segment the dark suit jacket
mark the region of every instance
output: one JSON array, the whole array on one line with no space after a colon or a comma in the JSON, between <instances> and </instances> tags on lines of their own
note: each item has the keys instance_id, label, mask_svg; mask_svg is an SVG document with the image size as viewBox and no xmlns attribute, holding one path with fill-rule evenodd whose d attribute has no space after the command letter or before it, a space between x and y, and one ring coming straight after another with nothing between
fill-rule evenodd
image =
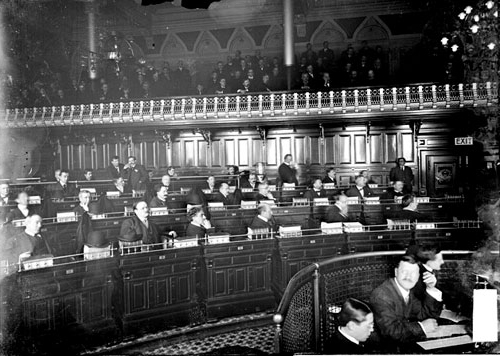
<instances>
[{"instance_id":1,"label":"dark suit jacket","mask_svg":"<svg viewBox=\"0 0 500 356\"><path fill-rule=\"evenodd\" d=\"M315 198L323 198L327 197L326 191L323 189L322 189L318 192L314 191L314 189L310 189L304 193L304 198L306 198L310 201L312 202Z\"/></svg>"},{"instance_id":2,"label":"dark suit jacket","mask_svg":"<svg viewBox=\"0 0 500 356\"><path fill-rule=\"evenodd\" d=\"M266 222L257 216L255 216L252 221L249 227L253 230L254 229L261 229L266 228L272 230L273 230L274 227L273 222L274 220L272 219Z\"/></svg>"},{"instance_id":3,"label":"dark suit jacket","mask_svg":"<svg viewBox=\"0 0 500 356\"><path fill-rule=\"evenodd\" d=\"M128 234L135 233L139 237L138 240L142 240L146 244L152 244L161 242L161 232L158 226L150 221L149 219L148 223L149 227L148 228L141 222L137 216L134 216L131 218L123 221L120 232L120 235L123 236Z\"/></svg>"},{"instance_id":4,"label":"dark suit jacket","mask_svg":"<svg viewBox=\"0 0 500 356\"><path fill-rule=\"evenodd\" d=\"M25 219L26 218L17 206L9 212L6 217L5 221L8 222L15 220ZM28 206L28 215L31 215L35 213L36 212L34 207L29 205Z\"/></svg>"},{"instance_id":5,"label":"dark suit jacket","mask_svg":"<svg viewBox=\"0 0 500 356\"><path fill-rule=\"evenodd\" d=\"M383 194L382 195L380 199L383 200L394 200L394 199L396 196L401 197L405 194L402 192L395 192L394 188L393 187L389 187L386 192Z\"/></svg>"},{"instance_id":6,"label":"dark suit jacket","mask_svg":"<svg viewBox=\"0 0 500 356\"><path fill-rule=\"evenodd\" d=\"M203 241L207 232L205 228L201 226L197 226L191 223L189 223L187 227L185 232L185 236L189 238L194 238L196 237L199 242Z\"/></svg>"},{"instance_id":7,"label":"dark suit jacket","mask_svg":"<svg viewBox=\"0 0 500 356\"><path fill-rule=\"evenodd\" d=\"M278 171L278 173L282 183L294 183L298 186L298 181L296 177L296 170L291 168L291 167L284 163L283 163L279 166Z\"/></svg>"},{"instance_id":8,"label":"dark suit jacket","mask_svg":"<svg viewBox=\"0 0 500 356\"><path fill-rule=\"evenodd\" d=\"M107 168L107 174L110 179L115 179L120 177L123 176L124 172L124 164L120 163L119 164L119 172L111 163Z\"/></svg>"},{"instance_id":9,"label":"dark suit jacket","mask_svg":"<svg viewBox=\"0 0 500 356\"><path fill-rule=\"evenodd\" d=\"M347 338L337 330L335 332L325 346L325 353L330 354L363 354L367 352L364 347L360 344L356 344Z\"/></svg>"},{"instance_id":10,"label":"dark suit jacket","mask_svg":"<svg viewBox=\"0 0 500 356\"><path fill-rule=\"evenodd\" d=\"M212 202L222 202L224 206L233 205L234 205L234 199L232 194L228 194L228 195L226 198L223 194L219 192L215 193L214 193L213 197Z\"/></svg>"},{"instance_id":11,"label":"dark suit jacket","mask_svg":"<svg viewBox=\"0 0 500 356\"><path fill-rule=\"evenodd\" d=\"M333 205L329 206L326 212L325 221L327 223L340 222L344 222L348 221L348 220L347 216L343 216L340 212L340 208L336 205Z\"/></svg>"},{"instance_id":12,"label":"dark suit jacket","mask_svg":"<svg viewBox=\"0 0 500 356\"><path fill-rule=\"evenodd\" d=\"M259 182L257 182L256 180L255 185L253 188L247 179L243 179L240 181L241 187L241 189L246 188L246 189L251 188L255 190L258 188Z\"/></svg>"},{"instance_id":13,"label":"dark suit jacket","mask_svg":"<svg viewBox=\"0 0 500 356\"><path fill-rule=\"evenodd\" d=\"M79 205L77 206L73 209L74 210L72 211L77 213L77 215L81 216L85 213L87 212L80 206L82 205Z\"/></svg>"},{"instance_id":14,"label":"dark suit jacket","mask_svg":"<svg viewBox=\"0 0 500 356\"><path fill-rule=\"evenodd\" d=\"M52 249L44 238L39 234L33 237L24 231L15 236L18 244L22 246L29 247L29 249L24 248L24 251L20 252L31 252L32 256L37 256L47 254L54 254Z\"/></svg>"},{"instance_id":15,"label":"dark suit jacket","mask_svg":"<svg viewBox=\"0 0 500 356\"><path fill-rule=\"evenodd\" d=\"M123 176L127 181L127 186L132 190L142 190L146 189L146 184L148 180L148 174L144 166L139 164L135 164L134 168L129 167L129 168L124 170Z\"/></svg>"},{"instance_id":16,"label":"dark suit jacket","mask_svg":"<svg viewBox=\"0 0 500 356\"><path fill-rule=\"evenodd\" d=\"M361 199L363 199L363 196L362 198L361 194L356 186L352 186L354 187L349 188L345 193L346 196L351 197L357 197ZM372 190L367 186L363 187L364 194L364 198L372 196L373 194Z\"/></svg>"},{"instance_id":17,"label":"dark suit jacket","mask_svg":"<svg viewBox=\"0 0 500 356\"><path fill-rule=\"evenodd\" d=\"M393 167L390 171L389 175L390 181L394 182L397 181L401 181L404 183L405 187L405 192L409 194L412 190L412 186L414 178L414 176L411 168L406 166L405 165L404 170L401 170L399 166L397 167Z\"/></svg>"},{"instance_id":18,"label":"dark suit jacket","mask_svg":"<svg viewBox=\"0 0 500 356\"><path fill-rule=\"evenodd\" d=\"M150 208L161 207L167 207L167 201L162 201L156 196L152 198L149 205Z\"/></svg>"},{"instance_id":19,"label":"dark suit jacket","mask_svg":"<svg viewBox=\"0 0 500 356\"><path fill-rule=\"evenodd\" d=\"M271 199L270 199L266 196L263 195L259 193L256 193L254 197L254 201L255 200L259 203L261 202L259 201L266 200L273 200ZM274 199L275 201L275 198Z\"/></svg>"},{"instance_id":20,"label":"dark suit jacket","mask_svg":"<svg viewBox=\"0 0 500 356\"><path fill-rule=\"evenodd\" d=\"M336 180L335 178L331 179L328 175L324 177L322 181L323 184L334 183L336 186L337 184Z\"/></svg>"},{"instance_id":21,"label":"dark suit jacket","mask_svg":"<svg viewBox=\"0 0 500 356\"><path fill-rule=\"evenodd\" d=\"M425 297L422 301L415 297L413 290L410 292L409 303L406 305L393 277L384 282L371 293L370 300L376 324L378 328L382 338L386 340L386 345L394 351L403 351L409 347L414 342L420 340L425 339L425 334L422 328L418 322L430 318L438 318L442 309L442 303L436 300L426 293ZM395 349L392 347L398 347L399 349Z\"/></svg>"},{"instance_id":22,"label":"dark suit jacket","mask_svg":"<svg viewBox=\"0 0 500 356\"><path fill-rule=\"evenodd\" d=\"M50 191L50 197L58 199L62 199L66 197L73 197L78 195L78 189L72 184L68 184L66 185L66 189L63 189L63 187L59 182L55 182L55 183L48 187Z\"/></svg>"}]
</instances>

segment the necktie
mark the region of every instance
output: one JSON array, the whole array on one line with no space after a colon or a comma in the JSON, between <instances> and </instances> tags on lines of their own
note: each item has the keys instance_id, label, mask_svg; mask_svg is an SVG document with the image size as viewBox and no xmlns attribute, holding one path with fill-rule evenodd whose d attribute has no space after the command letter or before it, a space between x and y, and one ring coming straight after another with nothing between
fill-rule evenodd
<instances>
[{"instance_id":1,"label":"necktie","mask_svg":"<svg viewBox=\"0 0 500 356\"><path fill-rule=\"evenodd\" d=\"M66 189L67 187L64 183L63 187L63 191L66 192Z\"/></svg>"},{"instance_id":2,"label":"necktie","mask_svg":"<svg viewBox=\"0 0 500 356\"><path fill-rule=\"evenodd\" d=\"M409 295L405 295L404 297L404 301L407 306L409 303Z\"/></svg>"},{"instance_id":3,"label":"necktie","mask_svg":"<svg viewBox=\"0 0 500 356\"><path fill-rule=\"evenodd\" d=\"M149 228L148 220L146 219L147 220L143 220L144 225L148 228Z\"/></svg>"},{"instance_id":4,"label":"necktie","mask_svg":"<svg viewBox=\"0 0 500 356\"><path fill-rule=\"evenodd\" d=\"M362 187L360 190L359 188L359 192L362 197L364 197L364 191Z\"/></svg>"},{"instance_id":5,"label":"necktie","mask_svg":"<svg viewBox=\"0 0 500 356\"><path fill-rule=\"evenodd\" d=\"M401 167L401 170L404 171L404 167Z\"/></svg>"}]
</instances>

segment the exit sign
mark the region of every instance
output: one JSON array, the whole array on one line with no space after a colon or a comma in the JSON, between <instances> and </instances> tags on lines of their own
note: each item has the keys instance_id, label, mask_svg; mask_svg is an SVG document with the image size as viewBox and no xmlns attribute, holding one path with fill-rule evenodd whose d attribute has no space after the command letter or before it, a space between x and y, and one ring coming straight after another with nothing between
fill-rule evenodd
<instances>
[{"instance_id":1,"label":"exit sign","mask_svg":"<svg viewBox=\"0 0 500 356\"><path fill-rule=\"evenodd\" d=\"M473 138L471 137L456 137L455 140L455 145L473 145Z\"/></svg>"}]
</instances>

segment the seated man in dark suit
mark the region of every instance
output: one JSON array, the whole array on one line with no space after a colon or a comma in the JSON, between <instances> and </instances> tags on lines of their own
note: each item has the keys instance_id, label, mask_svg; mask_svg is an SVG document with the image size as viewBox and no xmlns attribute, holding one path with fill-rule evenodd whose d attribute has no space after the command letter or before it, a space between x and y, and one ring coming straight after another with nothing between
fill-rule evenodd
<instances>
[{"instance_id":1,"label":"seated man in dark suit","mask_svg":"<svg viewBox=\"0 0 500 356\"><path fill-rule=\"evenodd\" d=\"M92 169L88 168L84 170L84 172L83 181L87 182L91 182L93 179L93 173Z\"/></svg>"},{"instance_id":2,"label":"seated man in dark suit","mask_svg":"<svg viewBox=\"0 0 500 356\"><path fill-rule=\"evenodd\" d=\"M203 184L201 188L203 190L209 190L211 194L215 192L215 177L213 176L208 176L206 183Z\"/></svg>"},{"instance_id":3,"label":"seated man in dark suit","mask_svg":"<svg viewBox=\"0 0 500 356\"><path fill-rule=\"evenodd\" d=\"M122 176L124 172L124 164L120 163L119 160L119 156L113 156L111 160L111 164L107 167L107 172L108 178L113 179L114 179L118 178Z\"/></svg>"},{"instance_id":4,"label":"seated man in dark suit","mask_svg":"<svg viewBox=\"0 0 500 356\"><path fill-rule=\"evenodd\" d=\"M225 207L229 206L236 205L235 200L235 195L231 193L229 193L229 187L228 183L224 182L222 182L219 187L219 192L215 193L213 197L212 202L222 202Z\"/></svg>"},{"instance_id":5,"label":"seated man in dark suit","mask_svg":"<svg viewBox=\"0 0 500 356\"><path fill-rule=\"evenodd\" d=\"M24 219L30 215L33 215L35 212L35 207L28 204L29 200L29 194L25 191L20 191L17 195L16 201L18 205L8 213L6 218L6 222L10 222L16 220L20 220Z\"/></svg>"},{"instance_id":6,"label":"seated man in dark suit","mask_svg":"<svg viewBox=\"0 0 500 356\"><path fill-rule=\"evenodd\" d=\"M329 206L326 212L325 217L325 223L344 222L348 222L348 213L347 196L343 194L339 194L334 197L335 201L334 205Z\"/></svg>"},{"instance_id":7,"label":"seated man in dark suit","mask_svg":"<svg viewBox=\"0 0 500 356\"><path fill-rule=\"evenodd\" d=\"M175 188L174 190L174 185L172 182L172 177L169 175L167 174L162 176L161 181L162 185L166 187L167 188L167 192L172 192L176 190Z\"/></svg>"},{"instance_id":8,"label":"seated man in dark suit","mask_svg":"<svg viewBox=\"0 0 500 356\"><path fill-rule=\"evenodd\" d=\"M338 327L330 339L325 346L325 352L335 354L365 354L367 351L362 343L366 341L374 329L374 317L372 311L368 305L362 301L352 298L350 298L345 301L337 318L337 323Z\"/></svg>"},{"instance_id":9,"label":"seated man in dark suit","mask_svg":"<svg viewBox=\"0 0 500 356\"><path fill-rule=\"evenodd\" d=\"M309 190L304 193L304 198L308 199L309 202L314 202L312 201L316 198L323 198L327 197L326 191L322 188L322 184L323 186L322 180L319 178L315 178L313 182L313 184L312 189Z\"/></svg>"},{"instance_id":10,"label":"seated man in dark suit","mask_svg":"<svg viewBox=\"0 0 500 356\"><path fill-rule=\"evenodd\" d=\"M266 183L260 183L258 187L258 192L255 196L255 200L259 203L263 200L269 200L276 201L276 199L273 195L269 190L269 185Z\"/></svg>"},{"instance_id":11,"label":"seated man in dark suit","mask_svg":"<svg viewBox=\"0 0 500 356\"><path fill-rule=\"evenodd\" d=\"M206 217L202 207L193 207L188 212L187 216L190 221L186 229L185 234L186 238L196 238L199 244L204 244L205 240L205 237L212 228L210 221Z\"/></svg>"},{"instance_id":12,"label":"seated man in dark suit","mask_svg":"<svg viewBox=\"0 0 500 356\"><path fill-rule=\"evenodd\" d=\"M54 254L53 249L49 245L45 238L40 235L40 231L42 226L42 218L38 215L35 214L27 217L25 221L26 223L25 230L14 237L15 241L16 249L22 253L28 252L32 256L36 256L50 254Z\"/></svg>"},{"instance_id":13,"label":"seated man in dark suit","mask_svg":"<svg viewBox=\"0 0 500 356\"><path fill-rule=\"evenodd\" d=\"M273 215L272 208L267 204L263 203L258 206L258 214L253 219L249 227L251 230L258 229L267 229L270 231L274 231L275 227L275 221Z\"/></svg>"},{"instance_id":14,"label":"seated man in dark suit","mask_svg":"<svg viewBox=\"0 0 500 356\"><path fill-rule=\"evenodd\" d=\"M393 187L388 188L386 192L382 194L381 198L379 199L384 200L389 200L394 201L397 197L401 197L404 195L403 190L404 185L402 181L395 181L393 185Z\"/></svg>"},{"instance_id":15,"label":"seated man in dark suit","mask_svg":"<svg viewBox=\"0 0 500 356\"><path fill-rule=\"evenodd\" d=\"M85 190L81 190L79 193L78 197L80 202L79 205L74 208L73 211L77 213L77 215L81 216L85 213L89 213L89 205L91 197L91 195L89 191Z\"/></svg>"},{"instance_id":16,"label":"seated man in dark suit","mask_svg":"<svg viewBox=\"0 0 500 356\"><path fill-rule=\"evenodd\" d=\"M249 173L248 178L249 179L241 179L241 188L244 189L244 188L249 189L249 188L255 190L257 189L259 184L257 181L257 177L255 173Z\"/></svg>"},{"instance_id":17,"label":"seated man in dark suit","mask_svg":"<svg viewBox=\"0 0 500 356\"><path fill-rule=\"evenodd\" d=\"M119 178L113 179L114 188L109 190L110 191L119 191L120 193L120 195L125 194L129 194L132 192L131 191L127 185L126 186L124 179L121 177L117 177Z\"/></svg>"},{"instance_id":18,"label":"seated man in dark suit","mask_svg":"<svg viewBox=\"0 0 500 356\"><path fill-rule=\"evenodd\" d=\"M120 232L119 240L126 243L134 243L138 245L143 244L156 244L162 242L162 232L158 226L149 220L149 208L147 203L143 201L139 201L134 204L133 209L135 216L123 221ZM174 231L170 231L168 234L174 237L177 235Z\"/></svg>"},{"instance_id":19,"label":"seated man in dark suit","mask_svg":"<svg viewBox=\"0 0 500 356\"><path fill-rule=\"evenodd\" d=\"M427 216L417 211L418 205L418 201L417 203L413 195L408 194L403 196L402 201L402 210L395 212L393 219L402 220L410 220L412 223L416 221L423 221L427 220Z\"/></svg>"},{"instance_id":20,"label":"seated man in dark suit","mask_svg":"<svg viewBox=\"0 0 500 356\"><path fill-rule=\"evenodd\" d=\"M337 185L336 178L335 170L332 166L331 168L328 168L326 172L326 176L323 178L322 183L325 184L335 184L335 186Z\"/></svg>"},{"instance_id":21,"label":"seated man in dark suit","mask_svg":"<svg viewBox=\"0 0 500 356\"><path fill-rule=\"evenodd\" d=\"M433 274L426 272L423 280L426 286L426 292L423 300L419 300L413 293L413 289L419 278L419 267L415 260L412 256L404 255L400 258L398 265L395 269L395 278L390 278L371 292L370 303L374 312L375 321L383 343L391 353L396 352L406 352L411 351L414 342L424 340L427 334L436 330L437 326L437 321L442 309L442 292L436 288L436 278Z\"/></svg>"},{"instance_id":22,"label":"seated man in dark suit","mask_svg":"<svg viewBox=\"0 0 500 356\"><path fill-rule=\"evenodd\" d=\"M149 204L150 208L163 207L167 207L167 195L168 195L166 186L159 184L154 185L154 190L156 194L151 200Z\"/></svg>"},{"instance_id":23,"label":"seated man in dark suit","mask_svg":"<svg viewBox=\"0 0 500 356\"><path fill-rule=\"evenodd\" d=\"M12 200L10 194L10 187L8 183L1 183L0 186L0 206L8 205L12 205L16 203Z\"/></svg>"},{"instance_id":24,"label":"seated man in dark suit","mask_svg":"<svg viewBox=\"0 0 500 356\"><path fill-rule=\"evenodd\" d=\"M68 184L69 176L69 171L62 169L59 177L59 181L53 184L50 188L51 196L52 198L61 199L68 197L75 197L78 193L78 189L72 184Z\"/></svg>"},{"instance_id":25,"label":"seated man in dark suit","mask_svg":"<svg viewBox=\"0 0 500 356\"><path fill-rule=\"evenodd\" d=\"M361 200L368 197L372 196L373 194L372 190L367 186L366 185L367 180L364 176L358 175L355 179L355 186L352 187L348 189L344 194L348 197L357 197Z\"/></svg>"}]
</instances>

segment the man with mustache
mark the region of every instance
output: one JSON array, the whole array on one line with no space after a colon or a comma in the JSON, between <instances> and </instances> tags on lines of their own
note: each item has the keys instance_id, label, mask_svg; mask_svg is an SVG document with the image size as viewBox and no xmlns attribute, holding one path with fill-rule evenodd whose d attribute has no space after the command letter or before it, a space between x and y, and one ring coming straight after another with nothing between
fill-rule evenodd
<instances>
[{"instance_id":1,"label":"man with mustache","mask_svg":"<svg viewBox=\"0 0 500 356\"><path fill-rule=\"evenodd\" d=\"M386 345L389 352L404 353L412 351L412 347L416 341L420 341L426 338L428 333L435 331L437 327L437 320L443 307L441 291L436 288L437 279L432 273L426 272L422 275L425 286L425 294L422 300L418 299L414 294L414 287L418 281L420 276L419 266L413 256L404 255L400 259L398 265L395 269L395 277L385 281L371 293L370 302L374 312L375 321L382 340L382 345Z\"/></svg>"}]
</instances>

